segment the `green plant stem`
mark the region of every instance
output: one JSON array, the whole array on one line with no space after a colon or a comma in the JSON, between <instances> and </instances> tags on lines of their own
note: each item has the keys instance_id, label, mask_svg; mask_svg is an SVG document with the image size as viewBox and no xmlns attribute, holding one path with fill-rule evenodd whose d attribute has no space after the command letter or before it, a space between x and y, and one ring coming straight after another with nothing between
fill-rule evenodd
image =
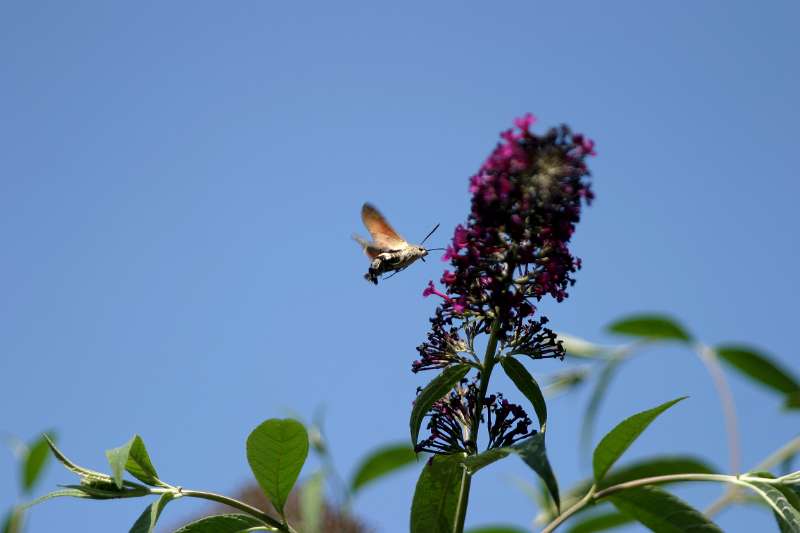
<instances>
[{"instance_id":1,"label":"green plant stem","mask_svg":"<svg viewBox=\"0 0 800 533\"><path fill-rule=\"evenodd\" d=\"M481 414L489 383L492 370L496 362L496 355L498 342L499 320L495 319L492 326L481 371L481 380L476 401L476 408L473 421L471 438L472 442L471 455L478 455L478 435L480 426ZM456 520L454 524L454 533L463 533L471 483L471 476L465 467L463 470L461 484L456 512Z\"/></svg>"},{"instance_id":2,"label":"green plant stem","mask_svg":"<svg viewBox=\"0 0 800 533\"><path fill-rule=\"evenodd\" d=\"M799 435L771 454L750 470L753 471L759 471L768 470L788 458L800 452L800 435ZM705 509L704 514L709 517L715 516L730 504L736 501L739 493L738 486L731 486L716 500Z\"/></svg>"},{"instance_id":3,"label":"green plant stem","mask_svg":"<svg viewBox=\"0 0 800 533\"><path fill-rule=\"evenodd\" d=\"M173 490L167 489L154 489L150 492L154 494L160 494L168 492L175 493L176 496L191 497L208 500L223 504L241 511L257 518L272 527L280 531L287 533L296 533L290 525L282 523L257 508L233 498L211 492L186 489L178 487Z\"/></svg>"},{"instance_id":4,"label":"green plant stem","mask_svg":"<svg viewBox=\"0 0 800 533\"><path fill-rule=\"evenodd\" d=\"M550 533L556 529L561 524L573 515L582 509L591 502L595 492L595 486L593 485L585 496L571 507L558 516L542 530L542 533Z\"/></svg>"},{"instance_id":5,"label":"green plant stem","mask_svg":"<svg viewBox=\"0 0 800 533\"><path fill-rule=\"evenodd\" d=\"M492 371L496 361L496 354L498 342L498 336L500 324L499 319L495 319L492 325L490 337L488 341L484 358L481 370L481 380L476 401L476 411L474 415L472 440L473 444L472 455L478 454L478 436L480 425L482 409L485 399Z\"/></svg>"},{"instance_id":6,"label":"green plant stem","mask_svg":"<svg viewBox=\"0 0 800 533\"><path fill-rule=\"evenodd\" d=\"M463 467L461 484L457 506L457 511L456 520L454 524L454 532L459 533L463 532L464 528L467 506L468 508L468 502L471 483L471 476L466 467Z\"/></svg>"},{"instance_id":7,"label":"green plant stem","mask_svg":"<svg viewBox=\"0 0 800 533\"><path fill-rule=\"evenodd\" d=\"M739 431L734 399L715 351L711 348L698 342L695 346L695 351L709 373L719 396L723 411L730 455L730 468L732 472L737 473L741 472L741 453Z\"/></svg>"},{"instance_id":8,"label":"green plant stem","mask_svg":"<svg viewBox=\"0 0 800 533\"><path fill-rule=\"evenodd\" d=\"M616 493L633 488L670 482L685 481L699 481L728 483L740 486L748 486L748 482L754 482L770 484L778 484L778 480L774 479L743 475L744 476L714 474L676 474L643 478L622 483L597 491L594 485L583 498L548 524L540 533L552 533L555 529L569 518L587 506Z\"/></svg>"}]
</instances>

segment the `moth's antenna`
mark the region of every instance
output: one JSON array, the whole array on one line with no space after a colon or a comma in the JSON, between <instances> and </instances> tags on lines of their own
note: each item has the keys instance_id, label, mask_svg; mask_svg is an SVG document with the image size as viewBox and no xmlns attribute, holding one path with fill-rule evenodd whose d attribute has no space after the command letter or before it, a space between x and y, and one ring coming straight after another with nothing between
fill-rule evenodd
<instances>
[{"instance_id":1,"label":"moth's antenna","mask_svg":"<svg viewBox=\"0 0 800 533\"><path fill-rule=\"evenodd\" d=\"M425 241L437 230L440 225L441 224L436 224L436 225L426 236L421 242L420 244L424 244Z\"/></svg>"}]
</instances>

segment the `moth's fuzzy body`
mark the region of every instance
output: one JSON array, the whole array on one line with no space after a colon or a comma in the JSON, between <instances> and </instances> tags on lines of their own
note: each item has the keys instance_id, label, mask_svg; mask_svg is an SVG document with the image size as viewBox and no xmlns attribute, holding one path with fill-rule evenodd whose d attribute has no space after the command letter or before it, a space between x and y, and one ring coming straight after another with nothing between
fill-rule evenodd
<instances>
[{"instance_id":1,"label":"moth's fuzzy body","mask_svg":"<svg viewBox=\"0 0 800 533\"><path fill-rule=\"evenodd\" d=\"M381 274L403 270L409 266L417 260L426 256L428 252L424 247L415 245L408 245L408 247L398 250L393 250L382 252L373 258L368 271L364 276L370 282L377 284L378 278Z\"/></svg>"}]
</instances>

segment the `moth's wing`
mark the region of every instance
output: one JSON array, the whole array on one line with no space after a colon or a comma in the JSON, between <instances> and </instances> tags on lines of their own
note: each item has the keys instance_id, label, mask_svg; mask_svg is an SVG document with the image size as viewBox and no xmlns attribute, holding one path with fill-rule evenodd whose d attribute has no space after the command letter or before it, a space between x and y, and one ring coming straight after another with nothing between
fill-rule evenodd
<instances>
[{"instance_id":1,"label":"moth's wing","mask_svg":"<svg viewBox=\"0 0 800 533\"><path fill-rule=\"evenodd\" d=\"M371 259L373 259L383 251L365 239L356 234L355 233L352 237L362 248L367 256Z\"/></svg>"},{"instance_id":2,"label":"moth's wing","mask_svg":"<svg viewBox=\"0 0 800 533\"><path fill-rule=\"evenodd\" d=\"M385 249L394 250L406 247L408 244L392 227L379 211L371 204L365 203L362 208L362 220L372 237L376 247Z\"/></svg>"}]
</instances>

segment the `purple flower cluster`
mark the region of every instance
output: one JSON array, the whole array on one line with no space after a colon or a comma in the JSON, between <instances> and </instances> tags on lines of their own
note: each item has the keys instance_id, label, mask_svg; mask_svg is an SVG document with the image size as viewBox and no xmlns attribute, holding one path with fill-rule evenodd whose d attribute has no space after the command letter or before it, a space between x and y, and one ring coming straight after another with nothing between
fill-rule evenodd
<instances>
[{"instance_id":1,"label":"purple flower cluster","mask_svg":"<svg viewBox=\"0 0 800 533\"><path fill-rule=\"evenodd\" d=\"M535 433L529 429L531 421L521 406L510 403L499 394L485 396L492 365L502 357L524 355L533 359L563 358L564 350L555 333L546 327L547 317L534 318L537 311L535 303L548 295L560 302L568 296L567 290L575 281L573 275L581 266L581 261L573 256L568 245L581 214L582 206L593 199L585 158L594 154L594 142L562 125L540 136L530 131L535 118L529 114L515 120L515 128L501 133L501 141L470 181L471 209L467 222L456 227L452 240L443 257L452 266L440 278L441 290L431 280L422 295L441 298L433 319L427 341L418 347L420 358L412 364L412 371L439 369L458 363L467 363L479 370L480 386L464 381L446 397L436 402L428 413L430 437L418 444L417 449L440 453L476 450L477 424L486 423L489 435L488 448L508 446ZM491 334L492 352L482 365L474 350L474 338L481 333Z\"/></svg>"},{"instance_id":2,"label":"purple flower cluster","mask_svg":"<svg viewBox=\"0 0 800 533\"><path fill-rule=\"evenodd\" d=\"M437 309L435 318L430 319L431 329L427 337L427 341L421 345L417 349L421 357L412 363L412 369L414 373L424 370L443 368L453 363L465 361L460 353L474 353L471 346L472 336L468 335L469 342L463 341L456 326L448 326L442 316L442 309Z\"/></svg>"},{"instance_id":3,"label":"purple flower cluster","mask_svg":"<svg viewBox=\"0 0 800 533\"><path fill-rule=\"evenodd\" d=\"M435 403L428 415L428 423L429 437L416 445L415 451L439 454L457 453L471 448L476 430L474 426L475 420L473 415L477 404L478 388L476 383L463 380L449 395ZM484 399L480 422L487 421L489 448L506 447L534 434L535 430L529 430L531 421L521 406L511 403L504 399L501 393Z\"/></svg>"},{"instance_id":4,"label":"purple flower cluster","mask_svg":"<svg viewBox=\"0 0 800 533\"><path fill-rule=\"evenodd\" d=\"M471 211L467 224L458 226L443 258L450 261L453 270L446 270L440 280L445 289L439 292L431 281L423 294L441 296L442 317L447 320L470 318L480 320L486 333L496 317L500 322L500 338L504 339L524 319L533 315L537 309L529 302L549 295L560 301L567 297L567 287L575 283L572 275L580 266L580 261L572 256L568 244L579 218L583 201L590 202L593 197L589 183L585 157L594 154L594 143L582 135L574 134L565 126L553 128L540 137L529 130L535 118L529 114L515 121L516 129L502 132L502 140L470 181Z\"/></svg>"}]
</instances>

